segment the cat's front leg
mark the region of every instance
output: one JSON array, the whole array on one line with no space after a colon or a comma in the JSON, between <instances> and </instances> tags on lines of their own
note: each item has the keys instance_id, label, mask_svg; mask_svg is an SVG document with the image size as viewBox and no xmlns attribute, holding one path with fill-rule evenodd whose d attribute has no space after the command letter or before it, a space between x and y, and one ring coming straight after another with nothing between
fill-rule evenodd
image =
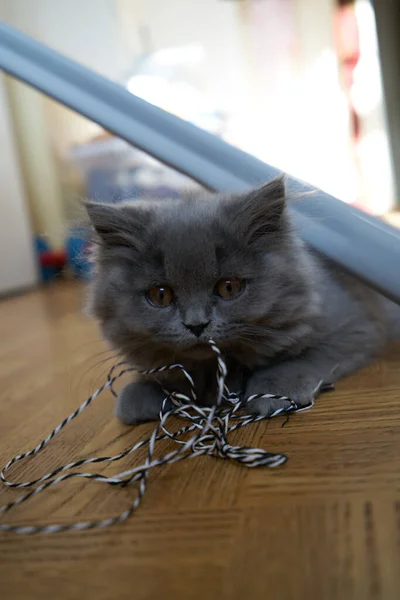
<instances>
[{"instance_id":1,"label":"cat's front leg","mask_svg":"<svg viewBox=\"0 0 400 600\"><path fill-rule=\"evenodd\" d=\"M144 380L139 380L129 384L122 389L117 399L116 409L115 413L118 419L125 424L130 425L151 421L158 420L162 404L166 396L161 387L157 382ZM172 403L168 400L166 408L168 410L172 407Z\"/></svg>"},{"instance_id":2,"label":"cat's front leg","mask_svg":"<svg viewBox=\"0 0 400 600\"><path fill-rule=\"evenodd\" d=\"M326 360L318 359L315 354L310 352L299 358L286 360L268 368L258 370L251 375L246 386L246 397L264 393L288 397L300 407L306 406L312 403L322 383L330 381L335 378L335 364ZM289 409L292 403L288 400L279 400L264 398L250 401L247 406L250 412L267 416L272 414L279 408Z\"/></svg>"}]
</instances>

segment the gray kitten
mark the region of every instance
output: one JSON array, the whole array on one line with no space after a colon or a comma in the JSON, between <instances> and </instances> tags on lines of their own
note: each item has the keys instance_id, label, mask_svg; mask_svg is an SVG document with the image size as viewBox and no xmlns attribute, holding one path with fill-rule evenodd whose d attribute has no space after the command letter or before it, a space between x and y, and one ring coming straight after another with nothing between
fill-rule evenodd
<instances>
[{"instance_id":1,"label":"gray kitten","mask_svg":"<svg viewBox=\"0 0 400 600\"><path fill-rule=\"evenodd\" d=\"M180 361L193 375L203 403L211 403L215 397L216 360L206 340L213 338L226 357L229 371L228 385L232 391L244 389L246 395L264 392L288 396L302 406L309 403L322 381L333 381L367 364L381 351L388 337L388 322L383 298L353 278L339 271L303 244L292 227L286 206L284 181L281 177L252 192L237 195L207 194L187 199L155 202L138 201L115 206L87 203L87 209L99 241L96 259L96 270L91 297L91 311L99 319L104 337L134 365L144 369ZM164 395L156 381L143 378L126 386L118 398L116 415L125 423L130 424L157 418ZM163 388L187 392L186 382L177 371L163 377ZM277 408L275 401L259 400L249 404L249 410L266 415Z\"/></svg>"}]
</instances>

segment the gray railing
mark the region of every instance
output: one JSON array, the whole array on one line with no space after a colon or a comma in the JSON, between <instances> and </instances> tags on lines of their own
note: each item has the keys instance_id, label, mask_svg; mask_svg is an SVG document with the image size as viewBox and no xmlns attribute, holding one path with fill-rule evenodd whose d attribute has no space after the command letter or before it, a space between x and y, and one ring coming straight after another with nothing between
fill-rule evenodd
<instances>
[{"instance_id":1,"label":"gray railing","mask_svg":"<svg viewBox=\"0 0 400 600\"><path fill-rule=\"evenodd\" d=\"M278 174L279 170L266 164L204 131L135 97L123 88L0 22L0 68L92 120L163 162L188 175L210 189L217 190L235 190L244 189L268 180ZM400 232L378 219L371 217L319 190L299 198L297 193L313 189L306 184L288 176L289 190L295 190L297 199L291 201L290 206L299 233L306 242L346 270L400 304Z\"/></svg>"}]
</instances>

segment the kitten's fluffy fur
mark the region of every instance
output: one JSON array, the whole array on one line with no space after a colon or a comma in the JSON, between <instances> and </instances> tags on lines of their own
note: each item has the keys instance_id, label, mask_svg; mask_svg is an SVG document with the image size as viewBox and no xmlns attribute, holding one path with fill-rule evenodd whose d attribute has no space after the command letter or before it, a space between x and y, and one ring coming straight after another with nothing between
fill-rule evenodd
<instances>
[{"instance_id":1,"label":"kitten's fluffy fur","mask_svg":"<svg viewBox=\"0 0 400 600\"><path fill-rule=\"evenodd\" d=\"M96 270L91 299L92 312L99 319L104 336L133 364L143 369L173 362L182 362L193 374L203 402L210 402L215 395L215 361L206 342L211 336L227 357L230 376L228 383L232 389L245 389L246 395L265 392L287 395L299 403L308 403L321 380L334 380L366 364L381 350L387 339L388 324L383 299L359 282L337 270L306 247L292 229L285 203L284 179L279 178L261 188L242 195L206 195L183 200L152 202L141 201L112 206L89 203L87 208L99 240ZM127 385L118 399L117 416L129 424L156 418L164 395L154 382L143 379ZM223 277L237 277L245 282L244 290L236 299L225 300L215 294L215 285ZM174 302L166 308L154 308L146 298L146 290L157 285L169 285L175 292ZM271 401L261 400L248 407L253 411L267 414L277 407ZM165 388L185 390L185 384L175 373L162 382ZM198 339L185 325L208 322L210 322Z\"/></svg>"}]
</instances>

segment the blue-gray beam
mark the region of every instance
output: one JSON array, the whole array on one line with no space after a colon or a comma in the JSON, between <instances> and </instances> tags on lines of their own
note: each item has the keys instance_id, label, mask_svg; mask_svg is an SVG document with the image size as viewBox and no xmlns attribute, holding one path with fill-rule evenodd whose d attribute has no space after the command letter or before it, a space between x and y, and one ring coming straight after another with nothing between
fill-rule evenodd
<instances>
[{"instance_id":1,"label":"blue-gray beam","mask_svg":"<svg viewBox=\"0 0 400 600\"><path fill-rule=\"evenodd\" d=\"M275 176L279 171L208 133L135 97L123 88L0 22L0 68L78 112L163 162L188 175L212 190L242 190L261 183ZM295 223L303 239L314 248L349 272L400 304L400 232L378 219L369 216L321 191L317 192L291 201L291 209ZM288 176L289 188L295 191L310 190L309 186Z\"/></svg>"}]
</instances>

